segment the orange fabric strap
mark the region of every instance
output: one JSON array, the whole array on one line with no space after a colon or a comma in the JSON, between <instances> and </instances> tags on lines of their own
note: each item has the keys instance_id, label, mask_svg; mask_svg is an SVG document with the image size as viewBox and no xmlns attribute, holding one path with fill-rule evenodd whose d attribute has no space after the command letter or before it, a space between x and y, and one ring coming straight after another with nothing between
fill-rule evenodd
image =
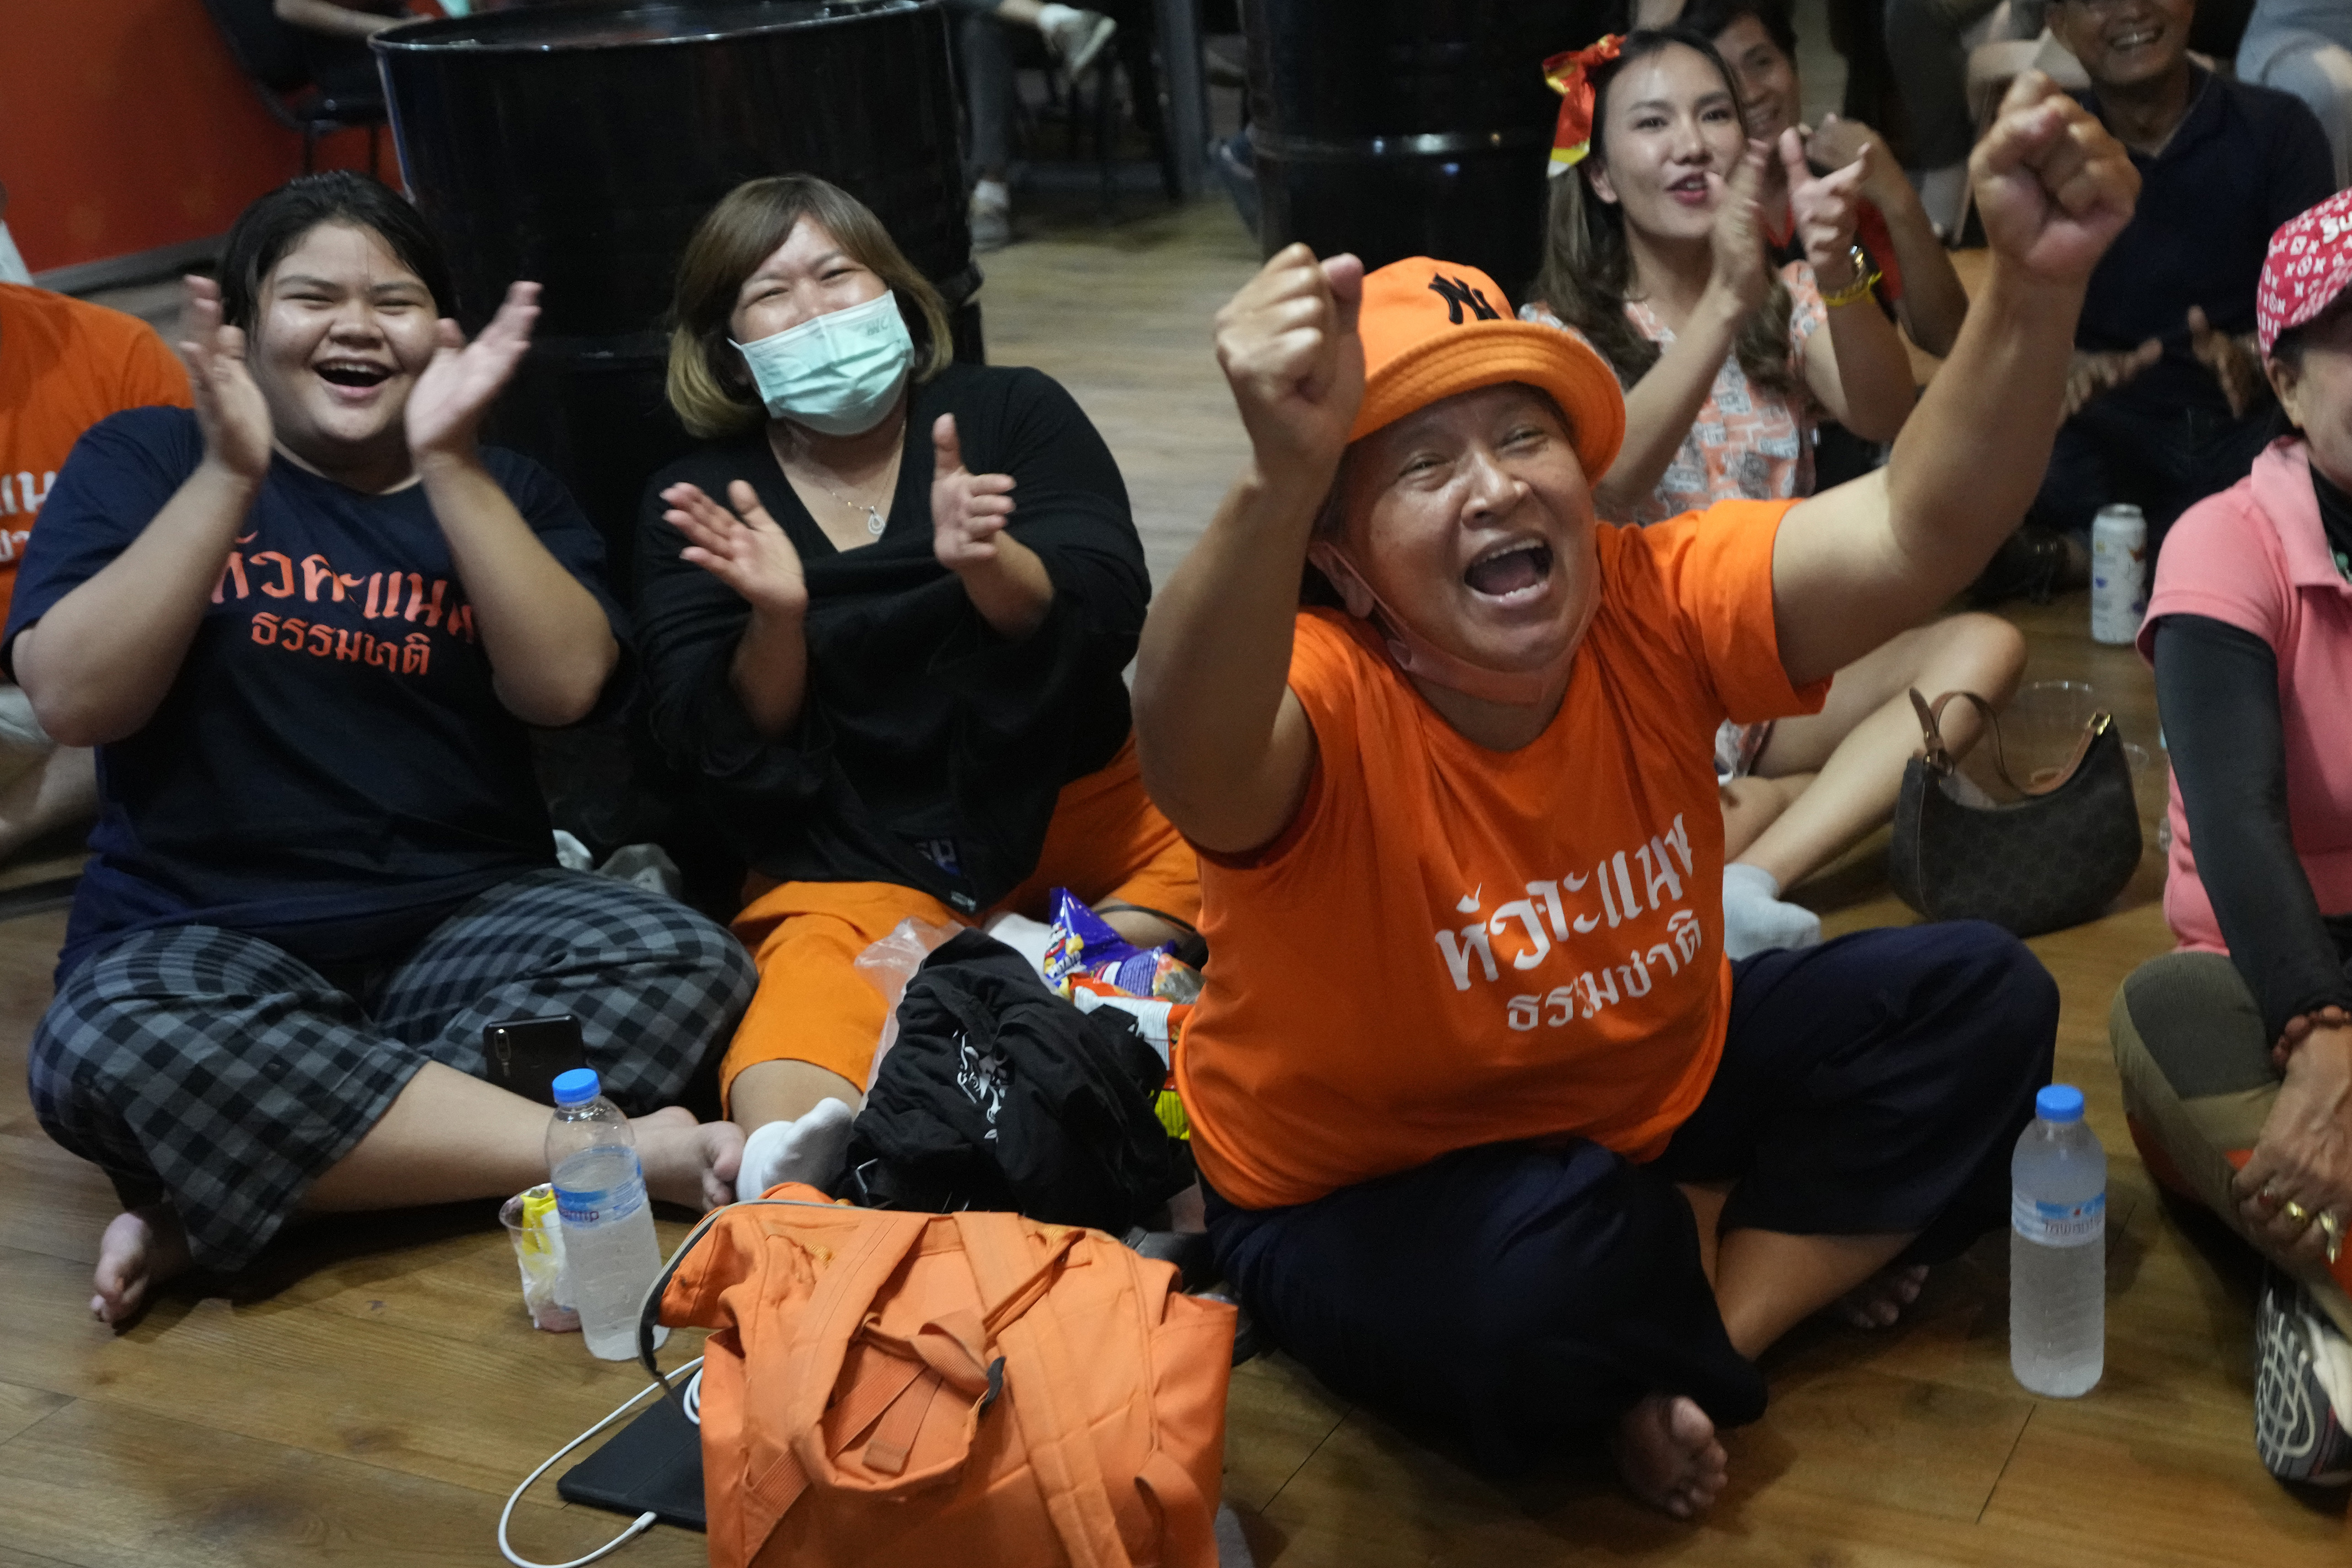
<instances>
[{"instance_id":1,"label":"orange fabric strap","mask_svg":"<svg viewBox=\"0 0 2352 1568\"><path fill-rule=\"evenodd\" d=\"M1163 1531L1163 1568L1216 1568L1219 1561L1213 1513L1190 1474L1163 1449L1155 1448L1146 1459L1135 1485L1157 1505Z\"/></svg>"},{"instance_id":2,"label":"orange fabric strap","mask_svg":"<svg viewBox=\"0 0 2352 1568\"><path fill-rule=\"evenodd\" d=\"M1075 1396L1082 1383L1047 1287L1083 1231L1069 1230L1041 1269L1024 1221L1010 1214L966 1212L953 1216L982 1299L999 1301L988 1315L998 1343L1008 1350L1008 1384L1027 1456L1071 1568L1132 1568L1096 1455L1087 1416Z\"/></svg>"}]
</instances>

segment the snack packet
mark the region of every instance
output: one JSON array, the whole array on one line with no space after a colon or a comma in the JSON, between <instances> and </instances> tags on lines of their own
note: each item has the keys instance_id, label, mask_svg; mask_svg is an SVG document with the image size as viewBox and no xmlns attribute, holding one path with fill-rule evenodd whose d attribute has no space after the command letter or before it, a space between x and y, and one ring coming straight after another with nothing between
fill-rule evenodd
<instances>
[{"instance_id":1,"label":"snack packet","mask_svg":"<svg viewBox=\"0 0 2352 1568\"><path fill-rule=\"evenodd\" d=\"M1126 940L1088 905L1064 888L1052 889L1052 934L1045 954L1045 972L1049 984L1066 997L1071 994L1069 981L1080 973L1099 979L1131 996L1187 1003L1196 1000L1202 985L1199 971L1175 958L1169 946L1139 950Z\"/></svg>"}]
</instances>

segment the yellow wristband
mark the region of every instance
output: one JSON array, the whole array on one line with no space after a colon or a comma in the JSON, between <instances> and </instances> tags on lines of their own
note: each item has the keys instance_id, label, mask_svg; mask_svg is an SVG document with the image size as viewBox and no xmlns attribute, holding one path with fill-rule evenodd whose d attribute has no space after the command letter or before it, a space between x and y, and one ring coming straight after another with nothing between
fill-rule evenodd
<instances>
[{"instance_id":1,"label":"yellow wristband","mask_svg":"<svg viewBox=\"0 0 2352 1568\"><path fill-rule=\"evenodd\" d=\"M1844 287L1822 296L1825 308L1835 308L1853 304L1869 296L1874 287L1883 278L1883 272L1871 267L1869 256L1858 244L1852 247L1849 260L1854 273L1854 280Z\"/></svg>"}]
</instances>

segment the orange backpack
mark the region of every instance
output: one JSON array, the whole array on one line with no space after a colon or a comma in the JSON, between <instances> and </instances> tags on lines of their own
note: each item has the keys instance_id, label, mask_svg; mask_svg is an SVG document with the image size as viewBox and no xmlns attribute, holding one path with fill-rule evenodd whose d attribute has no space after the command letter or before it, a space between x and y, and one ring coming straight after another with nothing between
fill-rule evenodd
<instances>
[{"instance_id":1,"label":"orange backpack","mask_svg":"<svg viewBox=\"0 0 2352 1568\"><path fill-rule=\"evenodd\" d=\"M845 1207L796 1185L709 1215L672 1259L657 1293L662 1323L709 1327L699 1397L710 1559L715 1568L934 1568L938 1565L1216 1568L1213 1531L1234 1320L1232 1307L1175 1292L1173 1266L1145 1260L1101 1233L980 1211L941 1216ZM650 1370L649 1324L640 1343Z\"/></svg>"}]
</instances>

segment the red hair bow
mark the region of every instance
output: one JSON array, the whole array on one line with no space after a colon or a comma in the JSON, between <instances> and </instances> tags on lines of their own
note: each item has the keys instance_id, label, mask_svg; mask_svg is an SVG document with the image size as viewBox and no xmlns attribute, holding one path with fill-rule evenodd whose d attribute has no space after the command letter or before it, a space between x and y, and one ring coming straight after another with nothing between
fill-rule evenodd
<instances>
[{"instance_id":1,"label":"red hair bow","mask_svg":"<svg viewBox=\"0 0 2352 1568\"><path fill-rule=\"evenodd\" d=\"M1583 160L1590 151L1595 94L1589 77L1592 68L1617 59L1623 41L1622 36L1612 34L1581 49L1564 52L1547 58L1542 67L1547 84L1563 97L1547 174L1555 177Z\"/></svg>"}]
</instances>

